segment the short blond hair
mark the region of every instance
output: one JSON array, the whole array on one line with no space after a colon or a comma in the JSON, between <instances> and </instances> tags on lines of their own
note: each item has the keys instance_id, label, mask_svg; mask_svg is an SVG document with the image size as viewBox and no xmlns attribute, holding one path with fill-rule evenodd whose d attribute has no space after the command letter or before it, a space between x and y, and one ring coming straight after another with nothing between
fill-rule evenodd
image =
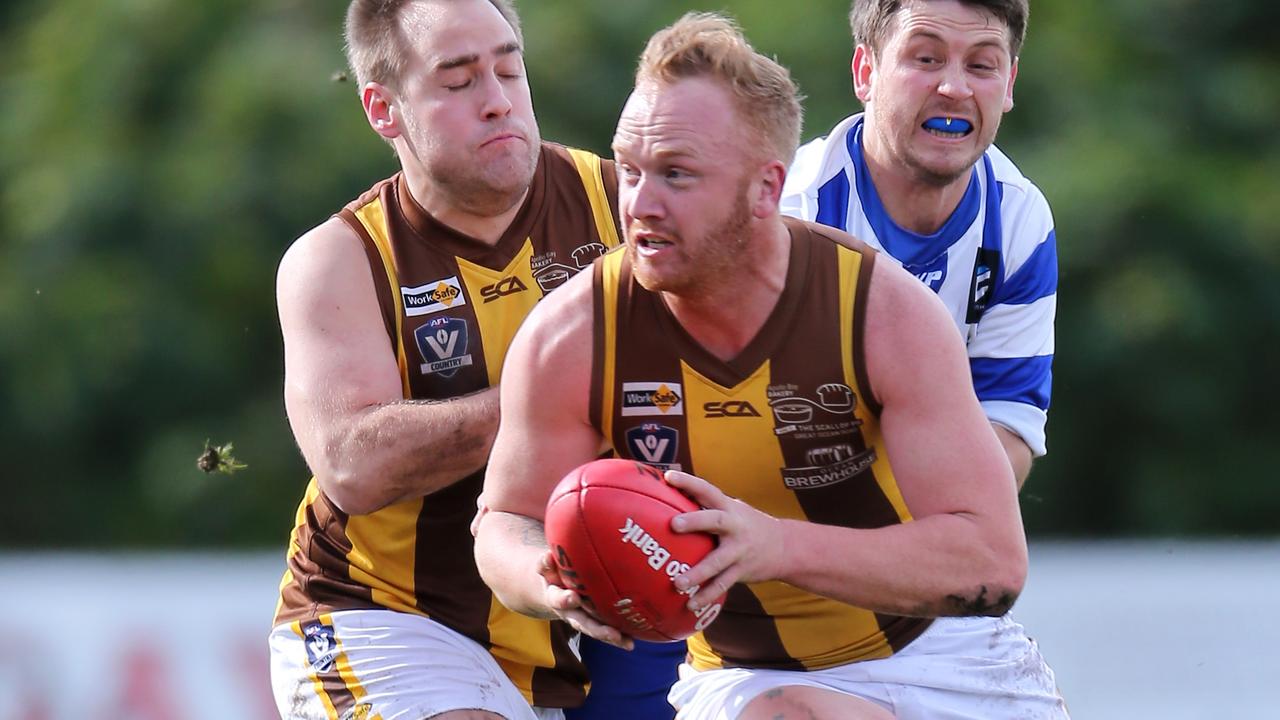
<instances>
[{"instance_id":1,"label":"short blond hair","mask_svg":"<svg viewBox=\"0 0 1280 720\"><path fill-rule=\"evenodd\" d=\"M646 80L669 84L681 79L708 77L723 83L730 92L739 115L770 145L780 160L789 165L793 159L800 140L802 117L801 96L787 69L774 60L757 52L746 39L737 23L728 17L715 13L689 12L670 26L659 31L650 39L640 59L636 77L637 86Z\"/></svg>"},{"instance_id":2,"label":"short blond hair","mask_svg":"<svg viewBox=\"0 0 1280 720\"><path fill-rule=\"evenodd\" d=\"M406 49L409 45L401 21L404 9L413 3L425 0L352 0L347 10L344 33L348 63L355 76L358 91L369 82L376 82L396 89L403 75L407 58ZM488 0L504 17L513 30L518 43L523 47L523 40L520 20L511 0Z\"/></svg>"}]
</instances>

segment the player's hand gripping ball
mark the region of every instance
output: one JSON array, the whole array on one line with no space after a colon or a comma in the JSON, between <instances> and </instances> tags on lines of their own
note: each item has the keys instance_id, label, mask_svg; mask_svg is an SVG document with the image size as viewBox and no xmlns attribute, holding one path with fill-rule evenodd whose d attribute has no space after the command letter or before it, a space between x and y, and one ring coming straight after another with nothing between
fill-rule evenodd
<instances>
[{"instance_id":1,"label":"player's hand gripping ball","mask_svg":"<svg viewBox=\"0 0 1280 720\"><path fill-rule=\"evenodd\" d=\"M618 459L599 459L577 467L565 476L552 493L546 509L545 535L555 555L563 585L578 592L586 609L602 621L635 638L658 642L681 640L707 627L720 614L724 595L695 614L687 608L688 594L678 592L671 581L701 560L716 547L714 536L707 533L675 533L669 524L676 515L701 509L693 500L665 482L660 471L641 463Z\"/></svg>"}]
</instances>

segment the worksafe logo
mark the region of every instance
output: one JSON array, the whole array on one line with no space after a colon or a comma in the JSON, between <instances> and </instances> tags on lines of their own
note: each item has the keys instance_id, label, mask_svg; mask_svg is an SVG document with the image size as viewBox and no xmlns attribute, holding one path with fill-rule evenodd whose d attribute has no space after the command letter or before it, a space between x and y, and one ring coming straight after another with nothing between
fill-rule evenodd
<instances>
[{"instance_id":1,"label":"worksafe logo","mask_svg":"<svg viewBox=\"0 0 1280 720\"><path fill-rule=\"evenodd\" d=\"M623 384L621 416L674 416L683 414L683 401L681 385L677 383L655 382L631 382Z\"/></svg>"},{"instance_id":2,"label":"worksafe logo","mask_svg":"<svg viewBox=\"0 0 1280 720\"><path fill-rule=\"evenodd\" d=\"M466 305L466 299L457 276L453 276L415 287L400 287L406 316L412 317L425 315Z\"/></svg>"}]
</instances>

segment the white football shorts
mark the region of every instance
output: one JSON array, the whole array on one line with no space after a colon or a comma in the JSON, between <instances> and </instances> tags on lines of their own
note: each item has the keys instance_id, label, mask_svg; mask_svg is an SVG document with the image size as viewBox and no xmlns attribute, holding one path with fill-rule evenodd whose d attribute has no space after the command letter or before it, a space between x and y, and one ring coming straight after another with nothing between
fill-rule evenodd
<instances>
[{"instance_id":1,"label":"white football shorts","mask_svg":"<svg viewBox=\"0 0 1280 720\"><path fill-rule=\"evenodd\" d=\"M907 647L888 658L856 662L823 670L801 671L730 668L698 672L685 663L680 666L680 677L667 698L678 709L677 720L734 720L753 698L775 687L801 685L831 690L867 699L889 710L900 720L1068 720L1068 714L1052 672L1022 627L1008 617L940 618Z\"/></svg>"},{"instance_id":2,"label":"white football shorts","mask_svg":"<svg viewBox=\"0 0 1280 720\"><path fill-rule=\"evenodd\" d=\"M272 688L279 711L283 720L423 720L451 710L476 709L491 711L509 720L563 720L563 710L552 708L532 708L493 658L480 644L426 617L386 610L352 610L330 613L311 623L289 623L276 626L269 636Z\"/></svg>"}]
</instances>

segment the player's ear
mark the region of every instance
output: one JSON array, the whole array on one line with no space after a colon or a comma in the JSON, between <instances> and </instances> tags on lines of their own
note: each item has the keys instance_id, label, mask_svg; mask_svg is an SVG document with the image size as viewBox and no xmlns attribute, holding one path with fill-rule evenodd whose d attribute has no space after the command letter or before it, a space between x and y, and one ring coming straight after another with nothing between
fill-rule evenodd
<instances>
[{"instance_id":1,"label":"player's ear","mask_svg":"<svg viewBox=\"0 0 1280 720\"><path fill-rule=\"evenodd\" d=\"M752 195L749 199L751 205L753 217L760 219L768 218L777 213L779 207L787 170L786 166L779 160L774 159L760 166L755 180L752 184Z\"/></svg>"},{"instance_id":2,"label":"player's ear","mask_svg":"<svg viewBox=\"0 0 1280 720\"><path fill-rule=\"evenodd\" d=\"M1010 70L1003 107L1004 112L1010 111L1014 105L1014 86L1018 69L1018 59L1015 55L1012 60Z\"/></svg>"},{"instance_id":3,"label":"player's ear","mask_svg":"<svg viewBox=\"0 0 1280 720\"><path fill-rule=\"evenodd\" d=\"M382 137L389 140L399 136L401 131L398 115L398 102L394 93L387 87L377 82L369 82L363 88L361 94L361 102L368 122L371 128Z\"/></svg>"},{"instance_id":4,"label":"player's ear","mask_svg":"<svg viewBox=\"0 0 1280 720\"><path fill-rule=\"evenodd\" d=\"M852 84L855 96L864 104L868 102L875 73L874 52L864 44L858 44L855 49L851 65Z\"/></svg>"}]
</instances>

